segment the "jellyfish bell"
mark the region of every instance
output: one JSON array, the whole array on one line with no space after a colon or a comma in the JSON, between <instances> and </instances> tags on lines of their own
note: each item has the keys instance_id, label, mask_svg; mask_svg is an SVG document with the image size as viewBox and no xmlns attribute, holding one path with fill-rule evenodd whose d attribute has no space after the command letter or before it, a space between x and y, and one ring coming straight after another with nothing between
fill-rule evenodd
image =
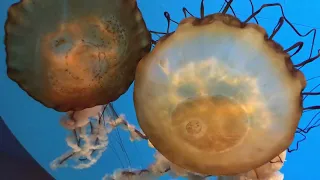
<instances>
[{"instance_id":1,"label":"jellyfish bell","mask_svg":"<svg viewBox=\"0 0 320 180\"><path fill-rule=\"evenodd\" d=\"M151 37L135 0L93 0L89 1L83 0L22 0L9 8L5 29L6 34L5 39L7 58L7 75L33 98L48 107L62 112L80 110L98 105L106 104L117 99L121 94L125 93L134 79L135 71L138 61L151 49Z\"/></svg>"},{"instance_id":2,"label":"jellyfish bell","mask_svg":"<svg viewBox=\"0 0 320 180\"><path fill-rule=\"evenodd\" d=\"M183 168L197 173L211 175L233 175L247 172L267 163L289 147L292 141L302 112L302 103L301 92L306 85L304 75L294 67L289 56L279 44L269 39L264 29L256 24L247 24L230 15L217 13L200 19L192 17L182 20L175 32L167 35L160 39L153 50L139 62L136 72L134 91L134 101L138 122L154 147L171 162Z\"/></svg>"}]
</instances>

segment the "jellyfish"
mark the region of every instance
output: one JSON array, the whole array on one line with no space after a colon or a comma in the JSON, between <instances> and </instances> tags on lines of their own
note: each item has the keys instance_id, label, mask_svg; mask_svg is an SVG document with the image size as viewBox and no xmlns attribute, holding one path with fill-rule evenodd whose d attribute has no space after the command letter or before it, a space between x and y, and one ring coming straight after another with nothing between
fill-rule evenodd
<instances>
[{"instance_id":1,"label":"jellyfish","mask_svg":"<svg viewBox=\"0 0 320 180\"><path fill-rule=\"evenodd\" d=\"M134 100L137 118L141 128L133 126L123 115L118 116L111 103L101 107L83 109L79 114L69 113L61 120L61 124L70 130L70 135L65 139L71 150L56 159L50 164L53 169L68 166L71 160L75 160L76 164L73 168L80 169L89 168L98 161L104 151L108 148L112 149L109 143L109 135L119 127L123 130L129 132L129 140L134 141L143 140L147 141L150 148L155 151L154 157L155 161L147 167L135 169L131 166L116 170L111 174L106 174L102 179L109 180L156 179L165 174L175 177L185 177L191 180L204 180L217 174L219 180L266 179L283 179L284 175L279 172L285 161L286 152L293 152L288 148L292 141L295 133L299 133L303 135L316 126L317 122L308 124L307 128L296 128L303 110L320 109L316 106L310 107L302 107L302 96L320 94L305 91L306 81L304 76L300 69L304 66L319 58L319 54L311 58L312 50L308 59L294 66L290 58L298 53L303 45L301 41L284 50L273 38L280 29L284 22L288 23L301 37L316 31L314 29L303 35L299 33L283 14L271 35L267 36L265 30L260 25L247 23L252 19L264 8L274 6L283 7L279 4L265 4L244 21L240 21L235 15L228 15L227 11L232 10L232 0L227 2L220 13L204 16L204 1L201 1L200 18L190 17L182 20L175 32L169 32L170 22L178 22L172 20L168 12L163 13L168 21L167 33L151 32L164 35L159 41L151 40L156 47L139 62L135 77ZM187 9L183 8L185 15L193 16Z\"/></svg>"},{"instance_id":2,"label":"jellyfish","mask_svg":"<svg viewBox=\"0 0 320 180\"><path fill-rule=\"evenodd\" d=\"M287 149L293 141L303 110L310 109L303 107L303 91L306 86L306 79L300 68L318 58L319 54L298 64L294 65L290 58L302 47L303 43L297 43L286 49L272 39L280 29L284 22L290 23L283 14L271 35L268 35L264 28L255 23L248 23L262 10L267 7L276 6L283 8L280 4L266 4L243 21L234 16L226 13L231 8L232 0L228 1L222 12L204 16L204 1L201 0L201 17L187 17L181 21L174 32L168 32L155 43L154 49L139 62L136 72L134 88L134 104L139 125L154 147L167 159L176 165L189 171L205 175L228 176L246 173L267 163ZM168 31L171 20L169 13L165 12L168 22ZM288 53L298 48L292 56Z\"/></svg>"},{"instance_id":3,"label":"jellyfish","mask_svg":"<svg viewBox=\"0 0 320 180\"><path fill-rule=\"evenodd\" d=\"M77 111L96 106L107 104L119 98L129 87L133 82L137 64L140 60L151 49L151 37L135 0L94 0L90 1L82 0L22 0L10 7L8 11L8 17L5 24L5 39L7 71L8 77L19 85L27 94L47 107L62 112Z\"/></svg>"}]
</instances>

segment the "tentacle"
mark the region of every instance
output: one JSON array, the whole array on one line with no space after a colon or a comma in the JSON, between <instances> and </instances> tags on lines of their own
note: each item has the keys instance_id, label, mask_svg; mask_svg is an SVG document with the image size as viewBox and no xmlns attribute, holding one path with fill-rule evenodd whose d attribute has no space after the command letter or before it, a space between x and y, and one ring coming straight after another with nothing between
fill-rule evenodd
<instances>
[{"instance_id":1,"label":"tentacle","mask_svg":"<svg viewBox=\"0 0 320 180\"><path fill-rule=\"evenodd\" d=\"M268 39L270 40L273 39L273 38L279 30L280 30L284 23L284 17L280 17L278 22L271 35L270 35Z\"/></svg>"},{"instance_id":2,"label":"tentacle","mask_svg":"<svg viewBox=\"0 0 320 180\"><path fill-rule=\"evenodd\" d=\"M187 8L183 7L182 11L183 11L185 18L187 18L187 14L188 14L193 17L194 17L194 15L190 13L190 12Z\"/></svg>"},{"instance_id":3,"label":"tentacle","mask_svg":"<svg viewBox=\"0 0 320 180\"><path fill-rule=\"evenodd\" d=\"M62 167L68 159L73 159L80 162L77 166L74 166L74 168L87 168L93 165L101 156L107 147L109 142L108 137L112 130L116 130L117 135L120 140L119 144L122 150L126 155L127 164L131 164L128 154L126 152L119 134L117 127L122 126L123 129L129 132L132 141L137 140L143 139L147 140L147 137L140 131L126 121L123 116L119 116L115 111L111 103L106 105L96 119L92 121L88 120L89 121L88 125L80 128L72 129L72 134L68 136L67 140L68 146L72 148L71 151L64 154L52 162L51 167L54 168ZM105 118L105 113L108 115Z\"/></svg>"},{"instance_id":4,"label":"tentacle","mask_svg":"<svg viewBox=\"0 0 320 180\"><path fill-rule=\"evenodd\" d=\"M205 11L204 4L204 0L201 0L200 11L200 17L201 19L204 18L204 9Z\"/></svg>"},{"instance_id":5,"label":"tentacle","mask_svg":"<svg viewBox=\"0 0 320 180\"><path fill-rule=\"evenodd\" d=\"M226 5L222 12L222 14L226 14L229 8L230 8L233 1L234 0L229 0Z\"/></svg>"},{"instance_id":6,"label":"tentacle","mask_svg":"<svg viewBox=\"0 0 320 180\"><path fill-rule=\"evenodd\" d=\"M290 153L298 150L299 148L299 144L304 141L306 140L306 136L302 133L298 131L295 133L297 133L303 136L303 138L297 141L296 146L296 147L292 149L289 148L286 150Z\"/></svg>"},{"instance_id":7,"label":"tentacle","mask_svg":"<svg viewBox=\"0 0 320 180\"><path fill-rule=\"evenodd\" d=\"M288 52L287 53L294 49L296 49L296 51L291 55L289 56L291 57L295 55L299 52L300 52L300 51L302 48L304 44L304 43L300 41L296 43L290 47L284 50L284 52Z\"/></svg>"},{"instance_id":8,"label":"tentacle","mask_svg":"<svg viewBox=\"0 0 320 180\"><path fill-rule=\"evenodd\" d=\"M316 32L318 31L314 28L307 32L308 33L302 34L295 28L295 27L285 16L283 8L281 4L279 3L274 3L272 4L265 4L263 5L256 11L245 20L244 23L247 23L253 18L257 15L264 9L268 7L279 7L280 9L285 22L292 28L297 35L301 37L305 37L312 33L313 33L312 45L311 48L310 52L309 57L308 59L302 62L297 65L295 65L295 67L299 67L299 69L303 67L305 65L315 60L319 57L318 55L312 58L311 58L313 53L314 45L316 37Z\"/></svg>"}]
</instances>

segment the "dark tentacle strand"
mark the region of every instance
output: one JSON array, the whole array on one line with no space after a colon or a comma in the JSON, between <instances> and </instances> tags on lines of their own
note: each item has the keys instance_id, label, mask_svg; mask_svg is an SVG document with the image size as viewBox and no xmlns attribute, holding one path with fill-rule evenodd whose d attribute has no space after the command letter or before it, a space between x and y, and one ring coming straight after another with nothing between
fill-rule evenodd
<instances>
[{"instance_id":1,"label":"dark tentacle strand","mask_svg":"<svg viewBox=\"0 0 320 180\"><path fill-rule=\"evenodd\" d=\"M270 161L270 163L284 163L284 162L280 156L278 155L277 157L280 159L276 161Z\"/></svg>"},{"instance_id":2,"label":"dark tentacle strand","mask_svg":"<svg viewBox=\"0 0 320 180\"><path fill-rule=\"evenodd\" d=\"M312 92L320 86L320 84L317 85L310 90L309 93L313 93ZM307 93L309 92L304 92L301 94L306 96L303 97L303 102L309 95L310 94L305 94L303 93Z\"/></svg>"},{"instance_id":3,"label":"dark tentacle strand","mask_svg":"<svg viewBox=\"0 0 320 180\"><path fill-rule=\"evenodd\" d=\"M288 53L294 49L296 49L296 51L292 54L289 56L292 57L298 53L299 53L302 48L304 44L304 43L300 41L296 43L290 47L284 50L284 52Z\"/></svg>"},{"instance_id":4,"label":"dark tentacle strand","mask_svg":"<svg viewBox=\"0 0 320 180\"><path fill-rule=\"evenodd\" d=\"M273 39L273 38L279 30L280 30L284 23L284 17L280 17L278 22L272 33L269 37L269 40Z\"/></svg>"},{"instance_id":5,"label":"dark tentacle strand","mask_svg":"<svg viewBox=\"0 0 320 180\"><path fill-rule=\"evenodd\" d=\"M316 56L312 57L309 58L305 60L298 64L294 65L295 67L299 67L299 69L304 66L316 60L320 57L320 50L318 50L318 54Z\"/></svg>"},{"instance_id":6,"label":"dark tentacle strand","mask_svg":"<svg viewBox=\"0 0 320 180\"><path fill-rule=\"evenodd\" d=\"M320 95L320 92L304 92L301 94L306 95Z\"/></svg>"},{"instance_id":7,"label":"dark tentacle strand","mask_svg":"<svg viewBox=\"0 0 320 180\"><path fill-rule=\"evenodd\" d=\"M166 17L167 21L167 28L166 33L169 33L170 27L170 21L171 23L170 14L168 12L164 12L164 16Z\"/></svg>"},{"instance_id":8,"label":"dark tentacle strand","mask_svg":"<svg viewBox=\"0 0 320 180\"><path fill-rule=\"evenodd\" d=\"M205 11L204 4L204 0L201 0L200 11L200 17L201 19L204 18L204 9Z\"/></svg>"},{"instance_id":9,"label":"dark tentacle strand","mask_svg":"<svg viewBox=\"0 0 320 180\"><path fill-rule=\"evenodd\" d=\"M299 144L307 139L306 134L310 132L311 130L320 126L320 122L319 124L320 118L318 118L320 112L318 111L308 123L304 128L297 127L296 133L304 137L303 138L297 141L296 145L294 149L289 149L288 147L288 152L293 152L298 150L299 148ZM304 112L308 112L314 110L318 110L320 109L320 106L309 106L311 107L303 108ZM310 95L310 93L303 93L303 95ZM316 94L320 94L320 93L316 93Z\"/></svg>"},{"instance_id":10,"label":"dark tentacle strand","mask_svg":"<svg viewBox=\"0 0 320 180\"><path fill-rule=\"evenodd\" d=\"M297 151L299 148L299 144L304 141L306 140L306 136L301 132L297 131L295 132L303 136L303 138L297 141L295 148L292 149L288 148L287 147L287 152L291 153L292 152Z\"/></svg>"},{"instance_id":11,"label":"dark tentacle strand","mask_svg":"<svg viewBox=\"0 0 320 180\"><path fill-rule=\"evenodd\" d=\"M192 17L194 17L194 15L190 13L190 12L187 8L183 7L182 11L183 11L185 18L187 18L187 14Z\"/></svg>"},{"instance_id":12,"label":"dark tentacle strand","mask_svg":"<svg viewBox=\"0 0 320 180\"><path fill-rule=\"evenodd\" d=\"M226 14L229 8L230 8L233 1L234 0L229 0L226 5L222 12L222 14Z\"/></svg>"},{"instance_id":13,"label":"dark tentacle strand","mask_svg":"<svg viewBox=\"0 0 320 180\"><path fill-rule=\"evenodd\" d=\"M253 14L255 12L254 7L252 0L249 0L251 7L251 13ZM255 22L259 25L259 23L256 17L254 17Z\"/></svg>"},{"instance_id":14,"label":"dark tentacle strand","mask_svg":"<svg viewBox=\"0 0 320 180\"><path fill-rule=\"evenodd\" d=\"M170 33L170 28L171 22L176 23L174 24L179 24L178 22L171 19L169 12L164 12L164 15L167 21L167 28L166 32L151 31L151 29L149 32L156 35L160 38L161 36L159 35L166 35ZM152 45L156 45L158 41L159 40L156 40L152 39L151 42L152 40ZM172 31L171 33L173 33Z\"/></svg>"},{"instance_id":15,"label":"dark tentacle strand","mask_svg":"<svg viewBox=\"0 0 320 180\"><path fill-rule=\"evenodd\" d=\"M229 1L225 0L226 6L224 10L227 8L229 8L227 9L226 13L221 12L223 13L221 14L226 14L228 10L230 7L230 11L231 10L234 17L238 17L237 16L234 10L231 5L231 4L233 0L231 0L228 2ZM229 7L228 6L229 2L230 3Z\"/></svg>"}]
</instances>

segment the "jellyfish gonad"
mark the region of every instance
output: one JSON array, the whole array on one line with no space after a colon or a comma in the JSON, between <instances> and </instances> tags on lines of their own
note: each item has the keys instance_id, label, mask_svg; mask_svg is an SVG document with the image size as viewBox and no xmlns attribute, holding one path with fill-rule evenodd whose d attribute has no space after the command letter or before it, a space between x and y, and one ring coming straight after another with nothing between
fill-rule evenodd
<instances>
[{"instance_id":1,"label":"jellyfish gonad","mask_svg":"<svg viewBox=\"0 0 320 180\"><path fill-rule=\"evenodd\" d=\"M5 26L5 42L7 57L7 75L33 98L47 107L63 112L80 110L109 103L115 100L125 93L134 79L135 71L138 62L151 48L151 37L135 0L89 0L22 0L9 7L8 16Z\"/></svg>"},{"instance_id":2,"label":"jellyfish gonad","mask_svg":"<svg viewBox=\"0 0 320 180\"><path fill-rule=\"evenodd\" d=\"M163 156L176 165L192 172L209 175L232 175L244 173L257 168L269 162L288 148L293 141L303 109L308 109L302 107L302 92L306 86L306 82L303 72L297 69L317 59L319 54L295 66L292 61L289 52L302 46L301 43L297 43L286 49L272 39L280 29L284 22L290 23L284 16L279 19L279 23L269 37L265 29L257 24L249 23L262 9L272 6L277 6L282 8L280 4L270 4L264 5L245 20L241 22L237 17L225 13L230 9L232 0L229 1L221 13L211 14L204 17L204 1L202 0L200 18L192 17L187 17L180 22L175 32L168 32L155 43L154 49L138 63L134 89L134 103L139 124L151 143ZM169 23L172 21L169 14L165 13Z\"/></svg>"}]
</instances>

